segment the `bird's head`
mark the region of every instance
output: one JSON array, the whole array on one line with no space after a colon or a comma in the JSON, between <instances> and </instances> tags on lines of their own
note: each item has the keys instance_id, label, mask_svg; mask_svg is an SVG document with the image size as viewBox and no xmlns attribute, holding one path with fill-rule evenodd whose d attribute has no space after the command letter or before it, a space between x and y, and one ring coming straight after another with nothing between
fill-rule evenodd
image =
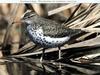
<instances>
[{"instance_id":1,"label":"bird's head","mask_svg":"<svg viewBox=\"0 0 100 75\"><path fill-rule=\"evenodd\" d=\"M29 25L33 25L33 27L36 27L36 25L34 21L38 15L34 12L32 10L28 10L20 17L22 18L18 21L13 22L16 23L20 23L26 27Z\"/></svg>"},{"instance_id":2,"label":"bird's head","mask_svg":"<svg viewBox=\"0 0 100 75\"><path fill-rule=\"evenodd\" d=\"M22 20L28 19L33 17L37 15L36 13L31 10L27 10L21 17Z\"/></svg>"},{"instance_id":3,"label":"bird's head","mask_svg":"<svg viewBox=\"0 0 100 75\"><path fill-rule=\"evenodd\" d=\"M28 24L31 24L34 18L35 16L36 18L37 14L31 10L27 10L21 17L21 21Z\"/></svg>"}]
</instances>

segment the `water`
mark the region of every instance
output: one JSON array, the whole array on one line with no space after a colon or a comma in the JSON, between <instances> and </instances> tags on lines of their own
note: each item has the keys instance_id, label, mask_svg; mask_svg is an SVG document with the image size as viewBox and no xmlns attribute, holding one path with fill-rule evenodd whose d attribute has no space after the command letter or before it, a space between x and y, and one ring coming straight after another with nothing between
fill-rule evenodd
<instances>
[{"instance_id":1,"label":"water","mask_svg":"<svg viewBox=\"0 0 100 75\"><path fill-rule=\"evenodd\" d=\"M52 61L48 61L44 60L42 63L38 61L40 60L38 59L37 59L22 57L24 58L10 58L5 60L4 58L0 63L0 75L100 75L100 65L96 65L82 64L77 63L76 65L76 63L66 62L68 63L64 62L63 63Z\"/></svg>"}]
</instances>

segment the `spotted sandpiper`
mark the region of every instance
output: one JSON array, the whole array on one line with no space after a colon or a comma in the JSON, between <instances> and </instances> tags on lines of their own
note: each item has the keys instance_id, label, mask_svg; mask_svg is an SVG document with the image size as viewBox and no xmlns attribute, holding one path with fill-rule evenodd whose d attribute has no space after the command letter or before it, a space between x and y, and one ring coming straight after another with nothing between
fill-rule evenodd
<instances>
[{"instance_id":1,"label":"spotted sandpiper","mask_svg":"<svg viewBox=\"0 0 100 75\"><path fill-rule=\"evenodd\" d=\"M43 60L44 54L46 48L53 48L58 47L59 51L59 59L61 59L61 52L60 47L62 46L69 41L72 36L77 34L81 32L81 30L77 29L73 29L67 28L56 22L49 19L44 18L39 16L34 12L30 11L32 10L27 10L23 15L21 19L22 22L25 26L25 28L28 34L30 39L36 44L41 46L42 48L43 46L43 51L42 56L40 60L41 61Z\"/></svg>"}]
</instances>

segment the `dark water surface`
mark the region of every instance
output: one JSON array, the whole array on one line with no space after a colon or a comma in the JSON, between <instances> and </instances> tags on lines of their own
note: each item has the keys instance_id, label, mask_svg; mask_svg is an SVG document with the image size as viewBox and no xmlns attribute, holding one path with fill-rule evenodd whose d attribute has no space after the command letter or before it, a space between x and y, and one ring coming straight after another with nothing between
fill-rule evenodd
<instances>
[{"instance_id":1,"label":"dark water surface","mask_svg":"<svg viewBox=\"0 0 100 75\"><path fill-rule=\"evenodd\" d=\"M3 75L2 71L3 72L4 72L8 73L4 75L100 75L100 65L84 64L76 63L78 64L74 63L69 62L71 63L62 63L50 61L43 61L42 63L38 61L40 60L38 59L24 58L25 59L24 61L21 59L12 59L11 61L7 60L4 62L0 63L0 75L2 74Z\"/></svg>"}]
</instances>

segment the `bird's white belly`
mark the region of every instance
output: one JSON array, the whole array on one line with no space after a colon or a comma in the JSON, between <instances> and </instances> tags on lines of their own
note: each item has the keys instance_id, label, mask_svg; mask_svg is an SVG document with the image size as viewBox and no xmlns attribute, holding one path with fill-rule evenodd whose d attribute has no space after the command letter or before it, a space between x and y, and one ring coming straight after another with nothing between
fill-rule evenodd
<instances>
[{"instance_id":1,"label":"bird's white belly","mask_svg":"<svg viewBox=\"0 0 100 75\"><path fill-rule=\"evenodd\" d=\"M62 45L70 39L70 37L65 36L67 37L58 38L54 38L49 36L45 36L44 37L42 28L37 29L39 30L30 30L32 29L28 30L28 32L34 43L38 44L45 47L58 47ZM27 29L28 29L28 28L27 27Z\"/></svg>"}]
</instances>

